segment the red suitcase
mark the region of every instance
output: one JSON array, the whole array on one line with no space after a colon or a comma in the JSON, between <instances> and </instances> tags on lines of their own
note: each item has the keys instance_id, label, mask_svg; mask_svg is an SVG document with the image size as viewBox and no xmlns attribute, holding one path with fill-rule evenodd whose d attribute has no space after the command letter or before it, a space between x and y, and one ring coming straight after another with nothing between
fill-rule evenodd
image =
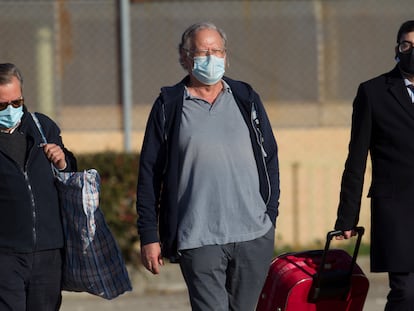
<instances>
[{"instance_id":1,"label":"red suitcase","mask_svg":"<svg viewBox=\"0 0 414 311\"><path fill-rule=\"evenodd\" d=\"M356 263L356 259L364 229L363 227L357 227L357 239L353 256L349 255L346 251L339 249L329 249L330 243L334 236L341 235L342 231L332 231L328 233L325 249L284 254L274 259L270 266L268 275L258 301L256 311L362 311L368 293L369 283L367 278L361 269Z\"/></svg>"}]
</instances>

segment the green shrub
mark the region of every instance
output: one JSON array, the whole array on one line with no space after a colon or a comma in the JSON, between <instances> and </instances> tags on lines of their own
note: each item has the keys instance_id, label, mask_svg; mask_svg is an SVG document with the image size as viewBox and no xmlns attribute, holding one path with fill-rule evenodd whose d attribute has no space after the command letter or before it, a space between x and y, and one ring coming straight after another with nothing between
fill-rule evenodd
<instances>
[{"instance_id":1,"label":"green shrub","mask_svg":"<svg viewBox=\"0 0 414 311\"><path fill-rule=\"evenodd\" d=\"M124 153L106 152L104 153L88 154L76 155L79 171L87 169L94 168L100 173L101 181L100 206L105 216L106 220L120 247L126 262L130 264L137 264L138 261L137 256L136 247L138 240L136 225L137 218L135 205L136 201L136 190L139 155L135 153Z\"/></svg>"}]
</instances>

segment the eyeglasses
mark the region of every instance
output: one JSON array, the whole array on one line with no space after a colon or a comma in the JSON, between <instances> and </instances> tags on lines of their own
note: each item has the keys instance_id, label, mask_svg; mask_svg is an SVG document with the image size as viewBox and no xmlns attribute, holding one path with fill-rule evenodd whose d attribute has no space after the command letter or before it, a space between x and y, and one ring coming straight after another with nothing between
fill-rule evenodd
<instances>
[{"instance_id":1,"label":"eyeglasses","mask_svg":"<svg viewBox=\"0 0 414 311\"><path fill-rule=\"evenodd\" d=\"M214 49L196 50L187 50L188 53L194 57L196 57L212 55L219 57L224 57L226 53L226 49L224 48L222 49Z\"/></svg>"},{"instance_id":2,"label":"eyeglasses","mask_svg":"<svg viewBox=\"0 0 414 311\"><path fill-rule=\"evenodd\" d=\"M6 109L8 105L12 105L12 107L17 108L23 105L24 103L24 98L22 97L18 99L5 102L0 102L0 111L1 111Z\"/></svg>"},{"instance_id":3,"label":"eyeglasses","mask_svg":"<svg viewBox=\"0 0 414 311\"><path fill-rule=\"evenodd\" d=\"M408 41L403 41L398 44L398 49L400 53L405 54L410 54L414 47L412 42Z\"/></svg>"}]
</instances>

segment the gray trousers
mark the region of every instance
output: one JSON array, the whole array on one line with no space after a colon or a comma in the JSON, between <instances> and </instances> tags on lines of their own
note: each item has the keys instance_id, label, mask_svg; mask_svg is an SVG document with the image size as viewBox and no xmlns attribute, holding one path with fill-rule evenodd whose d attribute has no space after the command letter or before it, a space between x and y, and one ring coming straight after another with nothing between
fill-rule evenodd
<instances>
[{"instance_id":1,"label":"gray trousers","mask_svg":"<svg viewBox=\"0 0 414 311\"><path fill-rule=\"evenodd\" d=\"M274 252L274 234L275 230L273 226L268 233L264 236L251 241L231 243L224 245L211 245L198 248L181 251L180 267L188 289L191 305L193 311L226 311L230 310L239 311L254 311L255 307L266 277Z\"/></svg>"}]
</instances>

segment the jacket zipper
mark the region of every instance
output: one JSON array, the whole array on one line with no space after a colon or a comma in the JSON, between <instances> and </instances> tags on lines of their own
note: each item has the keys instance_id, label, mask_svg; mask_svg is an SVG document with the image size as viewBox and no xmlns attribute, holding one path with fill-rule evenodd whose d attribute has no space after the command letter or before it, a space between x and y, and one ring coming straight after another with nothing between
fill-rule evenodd
<instances>
[{"instance_id":1,"label":"jacket zipper","mask_svg":"<svg viewBox=\"0 0 414 311\"><path fill-rule=\"evenodd\" d=\"M251 104L251 120L252 126L256 136L256 140L261 150L263 165L265 172L268 189L268 196L266 202L266 206L270 201L272 191L270 181L269 175L265 159L267 156L267 154L265 150L263 145L264 139L259 127L260 126L260 122L257 116L257 112L253 101Z\"/></svg>"},{"instance_id":2,"label":"jacket zipper","mask_svg":"<svg viewBox=\"0 0 414 311\"><path fill-rule=\"evenodd\" d=\"M167 139L168 139L168 135L166 127L166 115L165 106L165 102L163 102L162 105L162 113L163 133L163 137L165 145L166 150L165 151L166 156L165 157L165 161L163 171L162 173L164 177L166 172L167 171L169 155L168 157L168 151L169 151ZM170 117L171 119L171 116Z\"/></svg>"},{"instance_id":3,"label":"jacket zipper","mask_svg":"<svg viewBox=\"0 0 414 311\"><path fill-rule=\"evenodd\" d=\"M33 240L33 248L35 249L36 244L37 240L36 223L36 218L37 218L35 206L35 202L33 194L32 189L27 172L28 171L24 171L23 173L25 180L27 184L28 190L30 197L30 199L32 211L33 227L32 226Z\"/></svg>"},{"instance_id":4,"label":"jacket zipper","mask_svg":"<svg viewBox=\"0 0 414 311\"><path fill-rule=\"evenodd\" d=\"M32 189L31 183L27 172L28 170L28 166L30 159L30 157L36 145L34 145L30 151L27 157L27 160L24 167L24 170L22 170L26 183L27 183L28 191L30 198L31 205L32 211L32 215L33 225L32 229L33 237L33 250L36 250L37 238L36 224L37 218L35 200Z\"/></svg>"}]
</instances>

